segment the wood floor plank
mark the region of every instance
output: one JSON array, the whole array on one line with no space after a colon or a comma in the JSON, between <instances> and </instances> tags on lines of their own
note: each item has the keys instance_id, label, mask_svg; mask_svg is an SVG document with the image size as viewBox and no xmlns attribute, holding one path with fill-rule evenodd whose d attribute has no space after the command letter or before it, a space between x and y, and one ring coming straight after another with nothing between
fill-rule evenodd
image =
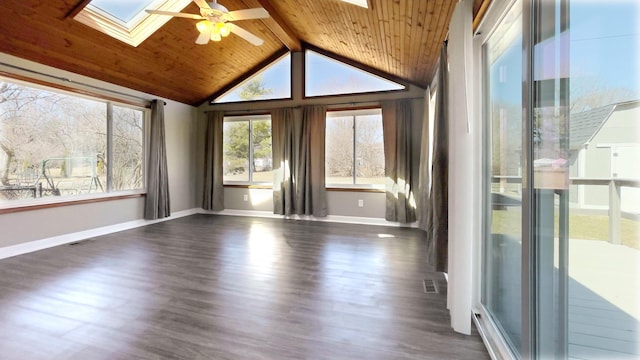
<instances>
[{"instance_id":1,"label":"wood floor plank","mask_svg":"<svg viewBox=\"0 0 640 360\"><path fill-rule=\"evenodd\" d=\"M413 229L274 219L204 215L195 215L95 238L72 245L61 246L0 261L0 346L6 343L0 358L51 359L441 359L489 359L477 332L468 337L451 331L446 303L446 288L439 294L425 294L422 287L422 280L435 276L425 262L426 247L421 231ZM39 335L44 343L42 349L59 349L53 352L30 349L28 342Z\"/></svg>"}]
</instances>

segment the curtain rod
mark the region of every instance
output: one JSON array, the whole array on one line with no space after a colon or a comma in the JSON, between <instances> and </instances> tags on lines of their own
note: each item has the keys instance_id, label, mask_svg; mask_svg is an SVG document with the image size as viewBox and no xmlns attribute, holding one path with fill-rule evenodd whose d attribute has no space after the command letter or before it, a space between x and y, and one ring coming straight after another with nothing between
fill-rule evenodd
<instances>
[{"instance_id":1,"label":"curtain rod","mask_svg":"<svg viewBox=\"0 0 640 360\"><path fill-rule=\"evenodd\" d=\"M119 95L139 100L146 102L151 102L152 100L118 91L109 89L94 85L84 83L72 80L68 78L53 75L30 69L25 68L11 64L0 62L0 65L4 66L21 71L27 72L33 74L43 76L72 84L90 88L101 91ZM163 103L166 105L166 102Z\"/></svg>"},{"instance_id":2,"label":"curtain rod","mask_svg":"<svg viewBox=\"0 0 640 360\"><path fill-rule=\"evenodd\" d=\"M305 104L308 105L325 105L329 108L336 107L349 106L347 105L355 106L361 104L369 104L378 103L390 100L415 100L420 99L424 100L424 97L409 97L411 98L388 99L379 100L363 101L359 101L338 103L322 104L323 103ZM227 113L240 112L245 113L264 112L268 112L275 109L284 108L290 108L297 109L301 108L306 105L298 105L294 106L285 106L257 109L237 109L221 110L211 109L204 112L221 111ZM225 104L219 104L222 105L227 105Z\"/></svg>"}]
</instances>

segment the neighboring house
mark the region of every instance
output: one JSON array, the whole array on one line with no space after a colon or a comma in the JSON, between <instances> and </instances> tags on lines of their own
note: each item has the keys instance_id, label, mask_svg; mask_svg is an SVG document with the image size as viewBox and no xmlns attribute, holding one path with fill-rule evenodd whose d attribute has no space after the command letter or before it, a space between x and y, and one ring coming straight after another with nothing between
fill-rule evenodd
<instances>
[{"instance_id":1,"label":"neighboring house","mask_svg":"<svg viewBox=\"0 0 640 360\"><path fill-rule=\"evenodd\" d=\"M640 180L640 166L638 166L640 157L640 99L601 107L572 115L570 121L570 177L580 179L611 179ZM570 200L573 206L588 209L607 209L609 202L609 187L602 185L575 185L571 187ZM622 210L629 213L640 214L640 189L623 187L621 193Z\"/></svg>"}]
</instances>

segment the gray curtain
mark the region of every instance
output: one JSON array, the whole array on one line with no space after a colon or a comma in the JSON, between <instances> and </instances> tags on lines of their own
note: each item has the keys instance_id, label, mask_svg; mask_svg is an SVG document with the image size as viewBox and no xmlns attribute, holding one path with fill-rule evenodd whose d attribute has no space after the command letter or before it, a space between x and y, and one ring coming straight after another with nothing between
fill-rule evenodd
<instances>
[{"instance_id":1,"label":"gray curtain","mask_svg":"<svg viewBox=\"0 0 640 360\"><path fill-rule=\"evenodd\" d=\"M284 215L296 214L323 217L327 215L327 206L324 169L325 161L325 135L326 107L317 105L303 107L301 112L297 109L277 109L272 111L272 127L274 175L273 192L274 213Z\"/></svg>"},{"instance_id":2,"label":"gray curtain","mask_svg":"<svg viewBox=\"0 0 640 360\"><path fill-rule=\"evenodd\" d=\"M223 165L223 135L224 113L218 111L206 112L207 118L207 124L205 136L204 190L202 208L206 210L214 210L216 211L224 209Z\"/></svg>"},{"instance_id":3,"label":"gray curtain","mask_svg":"<svg viewBox=\"0 0 640 360\"><path fill-rule=\"evenodd\" d=\"M431 174L428 160L430 145L431 147L429 136L429 124L430 120L429 116L430 104L430 88L427 88L425 95L421 137L420 161L418 179L417 211L418 225L419 228L425 231L427 230L430 216L429 208L430 200L430 186L429 186Z\"/></svg>"},{"instance_id":4,"label":"gray curtain","mask_svg":"<svg viewBox=\"0 0 640 360\"><path fill-rule=\"evenodd\" d=\"M164 110L164 101L153 100L151 104L151 111L150 134L149 157L147 175L147 191L145 204L144 219L151 220L170 216L170 202L165 139Z\"/></svg>"},{"instance_id":5,"label":"gray curtain","mask_svg":"<svg viewBox=\"0 0 640 360\"><path fill-rule=\"evenodd\" d=\"M418 175L412 166L412 116L410 100L387 101L382 103L383 131L385 163L385 178L386 204L385 219L389 221L395 221L403 223L408 223L416 221L416 208L413 185Z\"/></svg>"},{"instance_id":6,"label":"gray curtain","mask_svg":"<svg viewBox=\"0 0 640 360\"><path fill-rule=\"evenodd\" d=\"M428 263L435 267L436 271L446 272L448 268L448 144L448 100L448 83L447 52L446 43L441 49L438 67L435 113L432 171L432 181L428 206L427 239L427 253Z\"/></svg>"}]
</instances>

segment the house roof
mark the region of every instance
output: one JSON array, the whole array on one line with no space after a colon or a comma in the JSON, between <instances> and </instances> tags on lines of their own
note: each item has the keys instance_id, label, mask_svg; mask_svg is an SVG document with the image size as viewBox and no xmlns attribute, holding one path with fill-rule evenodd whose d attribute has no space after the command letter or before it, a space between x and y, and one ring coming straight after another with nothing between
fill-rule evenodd
<instances>
[{"instance_id":1,"label":"house roof","mask_svg":"<svg viewBox=\"0 0 640 360\"><path fill-rule=\"evenodd\" d=\"M135 48L72 19L79 9L87 5L88 0L65 0L45 2L38 0L3 0L0 4L0 52L151 94L189 104L199 105L221 90L227 88L274 56L288 50L299 51L305 43L397 79L424 87L429 84L437 59L440 46L446 37L449 23L457 1L391 0L370 0L371 9L366 9L336 0L218 0L230 11L263 6L272 15L267 19L242 21L239 25L264 39L264 44L256 47L233 35L220 42L198 45L194 43L197 33L194 19L173 18ZM477 21L491 0L474 0L474 12ZM199 8L191 2L182 12L199 13Z\"/></svg>"},{"instance_id":2,"label":"house roof","mask_svg":"<svg viewBox=\"0 0 640 360\"><path fill-rule=\"evenodd\" d=\"M570 150L576 150L582 148L585 143L592 137L608 118L616 105L612 104L570 115Z\"/></svg>"},{"instance_id":3,"label":"house roof","mask_svg":"<svg viewBox=\"0 0 640 360\"><path fill-rule=\"evenodd\" d=\"M570 115L570 150L578 150L591 141L592 137L593 138L606 122L614 111L634 107L640 106L640 100L634 100L636 101L621 102L600 107Z\"/></svg>"}]
</instances>

